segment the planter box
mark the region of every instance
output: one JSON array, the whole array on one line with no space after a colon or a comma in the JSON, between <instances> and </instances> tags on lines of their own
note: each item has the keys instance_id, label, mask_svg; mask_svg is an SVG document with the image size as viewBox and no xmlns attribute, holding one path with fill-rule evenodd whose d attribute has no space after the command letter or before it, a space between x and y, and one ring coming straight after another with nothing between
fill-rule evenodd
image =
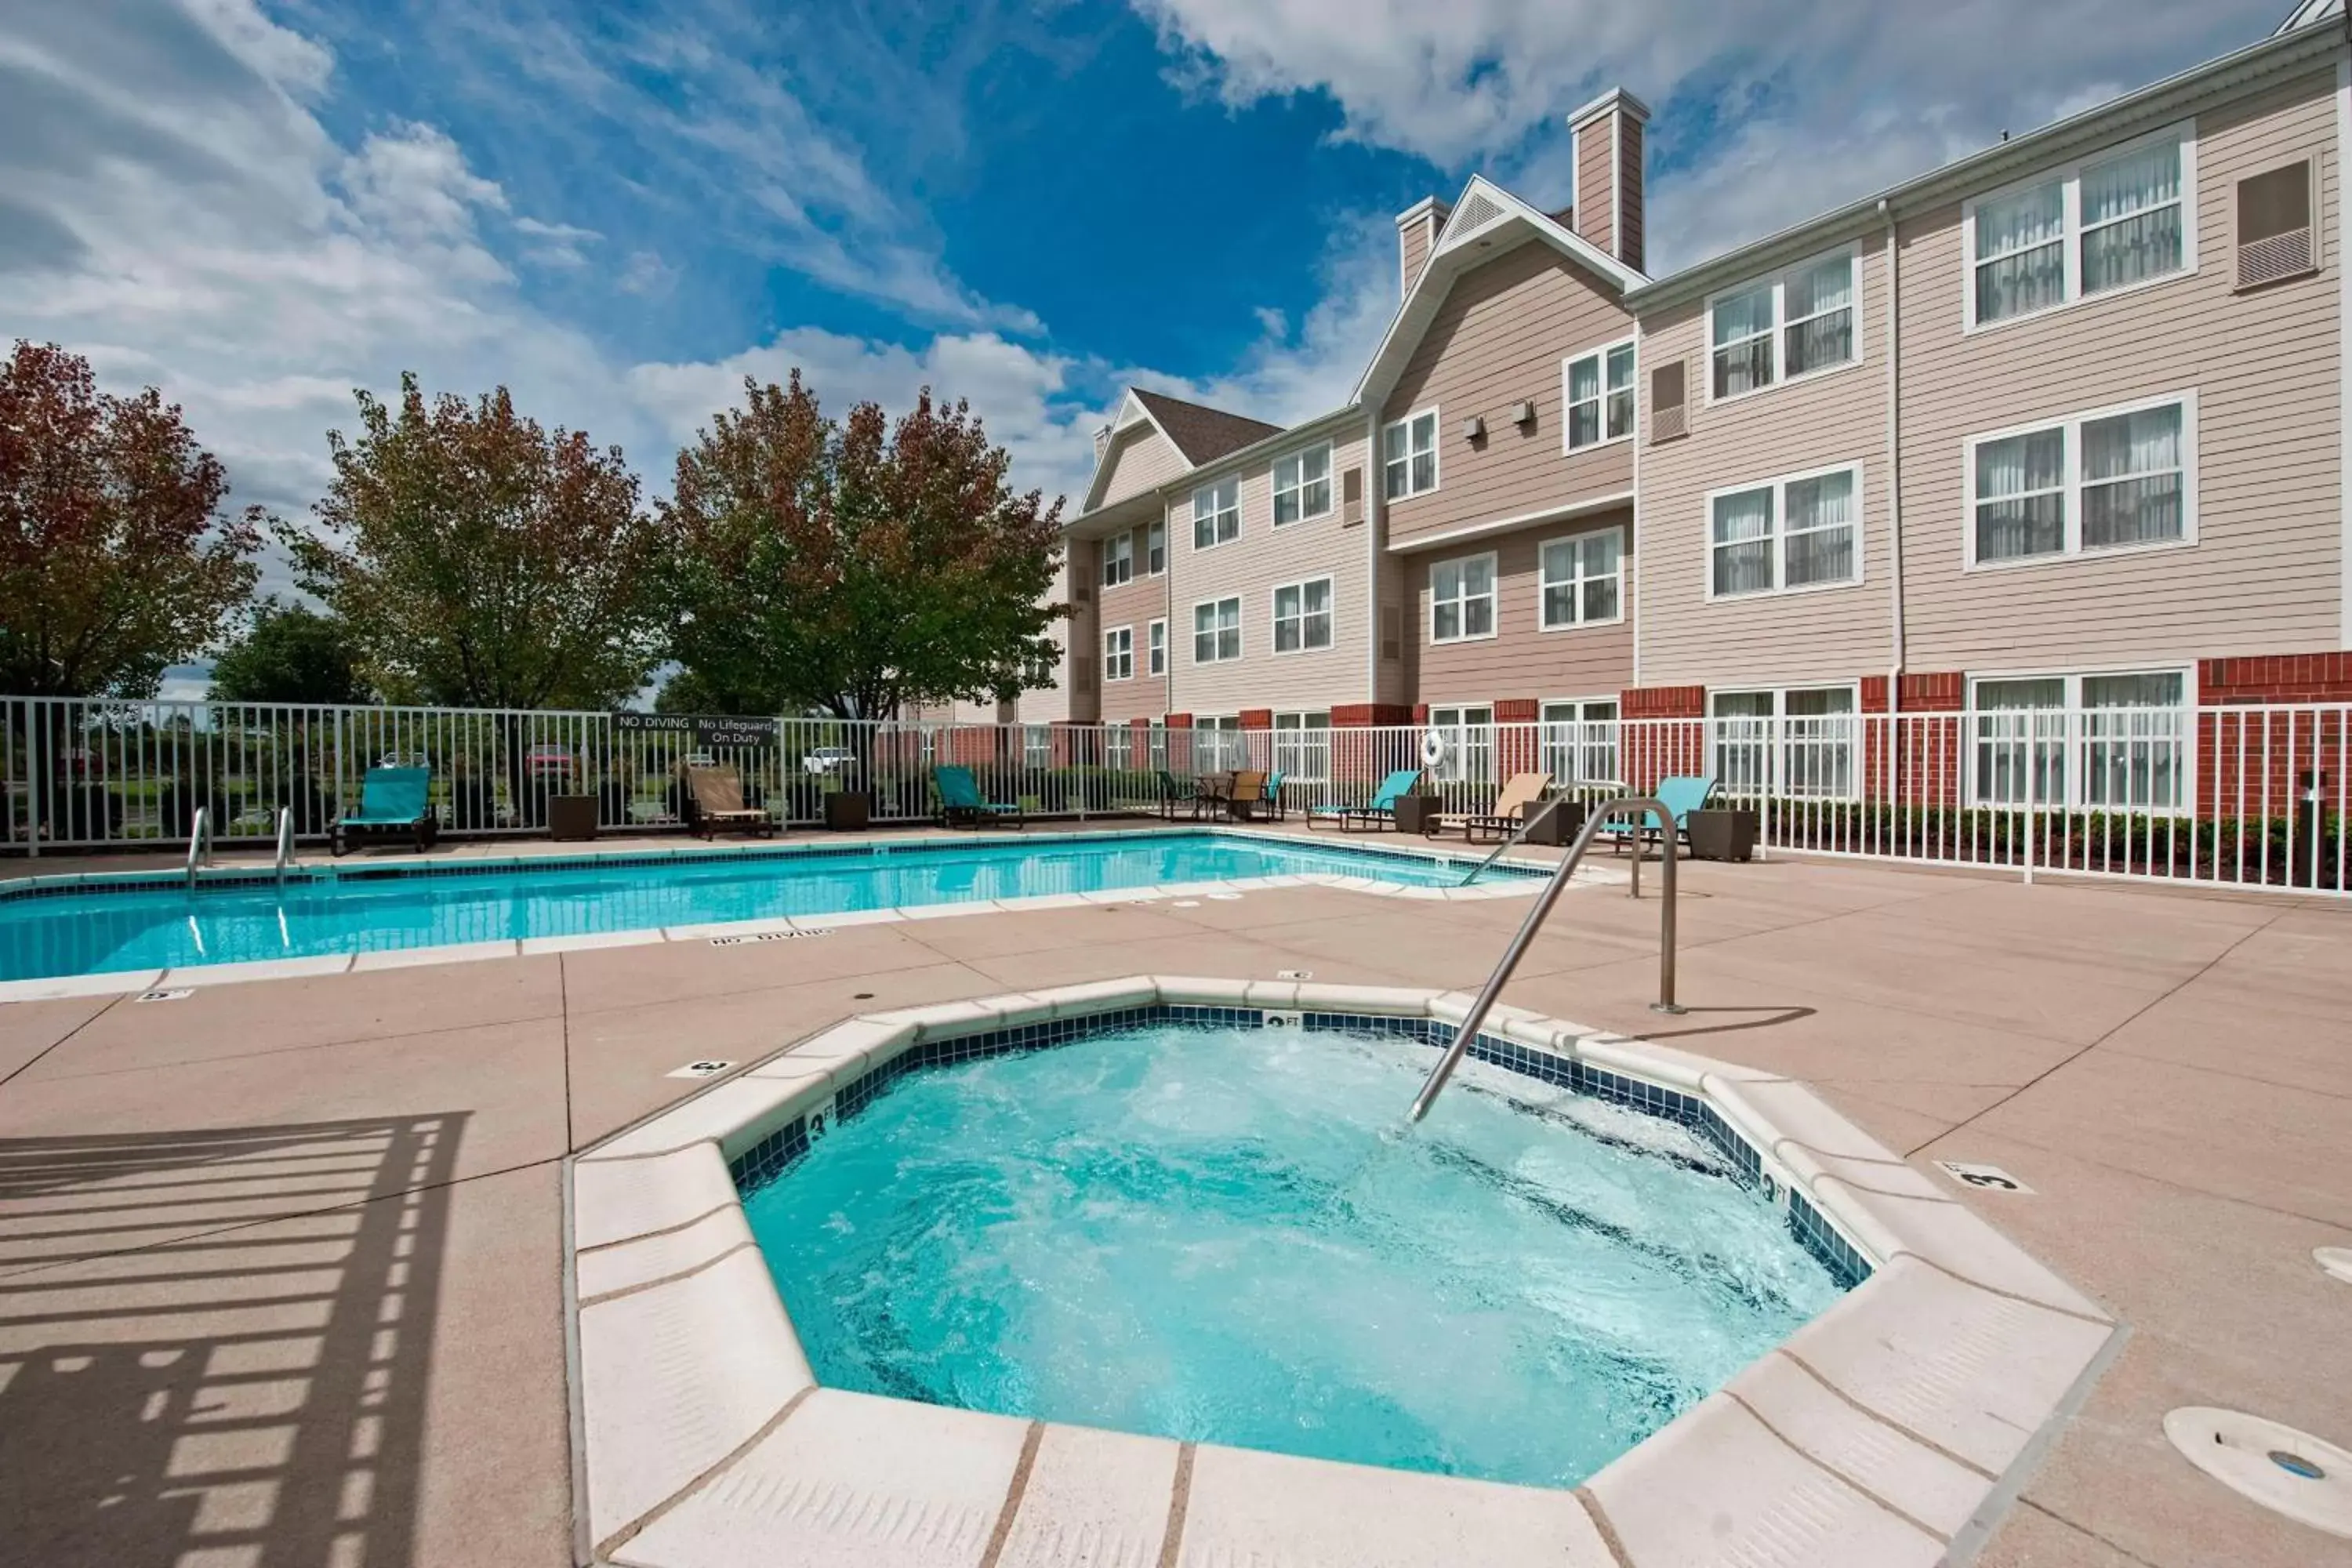
<instances>
[{"instance_id":1,"label":"planter box","mask_svg":"<svg viewBox=\"0 0 2352 1568\"><path fill-rule=\"evenodd\" d=\"M1408 795L1397 799L1393 815L1395 827L1399 832L1428 835L1435 830L1439 816L1439 802L1436 796Z\"/></svg>"},{"instance_id":2,"label":"planter box","mask_svg":"<svg viewBox=\"0 0 2352 1568\"><path fill-rule=\"evenodd\" d=\"M550 838L559 841L582 841L596 838L598 829L598 801L593 795L551 795L547 800L547 824Z\"/></svg>"},{"instance_id":3,"label":"planter box","mask_svg":"<svg viewBox=\"0 0 2352 1568\"><path fill-rule=\"evenodd\" d=\"M1750 859L1759 834L1759 816L1753 810L1696 809L1689 812L1685 818L1690 854L1692 858L1745 862Z\"/></svg>"},{"instance_id":4,"label":"planter box","mask_svg":"<svg viewBox=\"0 0 2352 1568\"><path fill-rule=\"evenodd\" d=\"M1521 807L1522 820L1530 824L1520 840L1523 844L1550 847L1567 847L1582 828L1587 814L1585 803L1574 801L1555 801L1531 804Z\"/></svg>"},{"instance_id":5,"label":"planter box","mask_svg":"<svg viewBox=\"0 0 2352 1568\"><path fill-rule=\"evenodd\" d=\"M839 790L824 795L824 825L830 830L840 831L863 830L869 826L871 812L871 795L864 791Z\"/></svg>"}]
</instances>

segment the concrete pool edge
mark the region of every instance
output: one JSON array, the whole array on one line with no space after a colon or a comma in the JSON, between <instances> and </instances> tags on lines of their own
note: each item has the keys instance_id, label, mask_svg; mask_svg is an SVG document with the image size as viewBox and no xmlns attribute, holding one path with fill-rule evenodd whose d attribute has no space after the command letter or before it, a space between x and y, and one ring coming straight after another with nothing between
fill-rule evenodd
<instances>
[{"instance_id":1,"label":"concrete pool edge","mask_svg":"<svg viewBox=\"0 0 2352 1568\"><path fill-rule=\"evenodd\" d=\"M215 964L199 964L0 981L0 1004L138 994L161 988L261 981L674 942L754 940L822 931L845 926L1177 899L1313 886L1410 900L1473 901L1530 896L1550 864L1507 858L1497 863L1521 874L1470 888L1431 888L1331 873L1297 873L1261 878L1203 880L1080 893L1048 893L993 900L975 900L835 913L521 938ZM1299 847L1298 837L1214 824L1179 825L1164 829L986 834L912 840L875 839L864 847L884 853L937 853L943 847L994 847L1095 842L1180 831ZM748 844L740 846L614 850L594 858L617 865L646 861L848 858L858 846ZM182 872L131 870L34 877L20 899L42 889L68 892L93 886L167 890L184 882ZM1470 858L1441 850L1350 843L1311 847L1467 867ZM509 856L464 861L467 874L552 869L544 856ZM412 868L448 874L448 864L425 856L368 862L373 879ZM1580 884L1616 883L1625 879L1610 868L1587 866L1577 873ZM268 872L238 880L268 882Z\"/></svg>"},{"instance_id":2,"label":"concrete pool edge","mask_svg":"<svg viewBox=\"0 0 2352 1568\"><path fill-rule=\"evenodd\" d=\"M1518 1488L1019 1420L817 1387L742 1215L730 1162L917 1043L1156 1004L1460 1020L1469 997L1427 990L1142 976L857 1016L821 1031L584 1151L572 1162L576 1206L566 1254L581 1352L572 1392L584 1435L586 1485L579 1501L600 1560L642 1568L702 1568L753 1550L805 1552L819 1562L1011 1563L1079 1535L1125 1545L1104 1562L1189 1562L1249 1552L1363 1563L1544 1563L1623 1568L1714 1559L1741 1541L1796 1545L1809 1564L1938 1563L2040 1450L2036 1441L2119 1330L2108 1315L1795 1080L1501 1006L1482 1035L1702 1099L1755 1150L1780 1191L1803 1194L1875 1268L1836 1305L1574 1492ZM922 1521L919 1545L862 1533L889 1518Z\"/></svg>"}]
</instances>

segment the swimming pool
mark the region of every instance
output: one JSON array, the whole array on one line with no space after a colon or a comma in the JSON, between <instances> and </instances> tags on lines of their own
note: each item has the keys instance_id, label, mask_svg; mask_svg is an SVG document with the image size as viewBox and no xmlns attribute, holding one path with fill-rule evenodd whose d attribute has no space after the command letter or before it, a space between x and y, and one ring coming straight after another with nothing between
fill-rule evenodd
<instances>
[{"instance_id":1,"label":"swimming pool","mask_svg":"<svg viewBox=\"0 0 2352 1568\"><path fill-rule=\"evenodd\" d=\"M1350 876L1420 887L1454 887L1475 861L1205 831L899 842L855 847L634 856L619 853L478 868L352 866L296 875L282 889L266 879L187 889L177 880L124 880L107 887L0 898L0 981L132 972L525 939L631 931L1199 882L1317 874ZM1501 864L1487 874L1497 881L1535 873Z\"/></svg>"},{"instance_id":2,"label":"swimming pool","mask_svg":"<svg viewBox=\"0 0 2352 1568\"><path fill-rule=\"evenodd\" d=\"M1787 1216L1696 1129L1469 1061L1440 1114L1406 1133L1401 1114L1432 1059L1428 1045L1400 1036L1299 1026L1165 1022L1119 1027L1057 1045L905 1073L780 1173L751 1186L743 1208L820 1384L864 1393L1187 1440L1553 1488L1573 1487L1723 1384L1842 1295L1843 1284L1792 1235Z\"/></svg>"}]
</instances>

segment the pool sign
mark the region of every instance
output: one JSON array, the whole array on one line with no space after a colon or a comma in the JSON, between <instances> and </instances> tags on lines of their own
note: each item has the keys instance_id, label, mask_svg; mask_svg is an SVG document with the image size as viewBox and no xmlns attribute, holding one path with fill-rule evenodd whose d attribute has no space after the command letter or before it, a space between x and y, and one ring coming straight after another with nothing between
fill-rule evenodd
<instances>
[{"instance_id":1,"label":"pool sign","mask_svg":"<svg viewBox=\"0 0 2352 1568\"><path fill-rule=\"evenodd\" d=\"M134 999L139 1003L168 1002L184 999L194 994L191 988L175 988L167 990L157 990L142 993Z\"/></svg>"},{"instance_id":2,"label":"pool sign","mask_svg":"<svg viewBox=\"0 0 2352 1568\"><path fill-rule=\"evenodd\" d=\"M703 1079L721 1074L735 1064L731 1059L703 1059L691 1062L665 1075L673 1079Z\"/></svg>"},{"instance_id":3,"label":"pool sign","mask_svg":"<svg viewBox=\"0 0 2352 1568\"><path fill-rule=\"evenodd\" d=\"M807 928L740 935L720 936L709 939L712 946L730 946L751 942L768 942L828 936L834 933L834 928Z\"/></svg>"},{"instance_id":4,"label":"pool sign","mask_svg":"<svg viewBox=\"0 0 2352 1568\"><path fill-rule=\"evenodd\" d=\"M1999 1167L1989 1164L1938 1160L1933 1163L1954 1180L1964 1185L1981 1190L2031 1195L2033 1190Z\"/></svg>"},{"instance_id":5,"label":"pool sign","mask_svg":"<svg viewBox=\"0 0 2352 1568\"><path fill-rule=\"evenodd\" d=\"M781 725L777 718L614 711L609 717L615 733L658 733L689 737L696 746L712 749L772 747L778 743Z\"/></svg>"}]
</instances>

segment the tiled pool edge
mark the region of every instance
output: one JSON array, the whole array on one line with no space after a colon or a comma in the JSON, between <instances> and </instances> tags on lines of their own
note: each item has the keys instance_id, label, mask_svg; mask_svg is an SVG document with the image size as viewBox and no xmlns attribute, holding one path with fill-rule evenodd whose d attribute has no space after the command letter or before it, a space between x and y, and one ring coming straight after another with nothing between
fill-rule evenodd
<instances>
[{"instance_id":1,"label":"tiled pool edge","mask_svg":"<svg viewBox=\"0 0 2352 1568\"><path fill-rule=\"evenodd\" d=\"M1341 1562L1367 1517L1382 1520L1382 1542L1428 1541L1428 1560L1611 1565L1712 1560L1744 1532L1818 1534L1808 1563L1935 1563L1999 1488L2116 1330L2105 1313L1796 1082L1503 1006L1482 1035L1476 1053L1511 1070L1679 1116L1736 1150L1873 1272L1835 1307L1571 1495L1198 1446L1192 1497L1181 1516L1186 1559L1228 1535L1234 1550L1296 1550ZM842 1114L841 1096L869 1097L921 1055L1035 1045L1099 1026L1103 1014L1167 1008L1308 1014L1326 1027L1378 1019L1446 1038L1471 1000L1458 994L1301 984L1142 977L860 1016L824 1031L579 1156L582 1374L573 1390L585 1423L591 1537L618 1563L693 1568L750 1533L770 1544L816 1526L748 1505L761 1487L846 1485L835 1427L934 1458L947 1471L1022 1445L1026 1422L817 1389L755 1248L691 1262L694 1218L735 1199L735 1174L785 1157L810 1113ZM684 1323L725 1318L732 1336L670 1404L635 1375ZM780 1396L707 1433L708 1454L648 1455L631 1424L662 1411L662 1428L721 1415L701 1394L719 1385ZM1111 1449L1135 1460L1177 1445L1045 1425L1045 1453L1082 1470ZM1085 1511L1087 1484L1066 1478L1050 1507ZM664 1292L677 1297L666 1330L635 1300ZM1089 1515L1047 1521L1059 1529L1109 1527ZM1594 1520L1603 1518L1625 1555L1612 1558Z\"/></svg>"},{"instance_id":2,"label":"tiled pool edge","mask_svg":"<svg viewBox=\"0 0 2352 1568\"><path fill-rule=\"evenodd\" d=\"M973 900L828 914L526 938L237 963L0 981L0 1004L136 994L162 987L251 982L614 947L770 935L981 914L1146 901L1311 886L1414 900L1474 901L1530 896L1549 864L1507 858L1498 863L1517 875L1467 888L1428 888L1325 872L1206 880L1082 893L1047 893L998 900ZM1136 837L1133 831L1094 830L1066 833L1002 833L908 840L868 840L856 846L746 845L713 850L687 848L617 851L593 857L510 856L473 859L456 867L415 856L380 863L358 877L439 876L523 869L605 868L636 862L658 864L749 858L835 858L888 848L897 853L938 852L940 848L1104 842ZM181 884L181 872L138 870L21 879L17 887L0 886L0 901L108 889L141 892ZM1446 852L1348 843L1349 852L1468 868L1475 860ZM1157 831L1182 831L1297 846L1295 837L1205 823ZM275 879L266 873L207 879L206 885L267 885ZM1586 880L1597 883L1621 879L1597 868Z\"/></svg>"}]
</instances>

